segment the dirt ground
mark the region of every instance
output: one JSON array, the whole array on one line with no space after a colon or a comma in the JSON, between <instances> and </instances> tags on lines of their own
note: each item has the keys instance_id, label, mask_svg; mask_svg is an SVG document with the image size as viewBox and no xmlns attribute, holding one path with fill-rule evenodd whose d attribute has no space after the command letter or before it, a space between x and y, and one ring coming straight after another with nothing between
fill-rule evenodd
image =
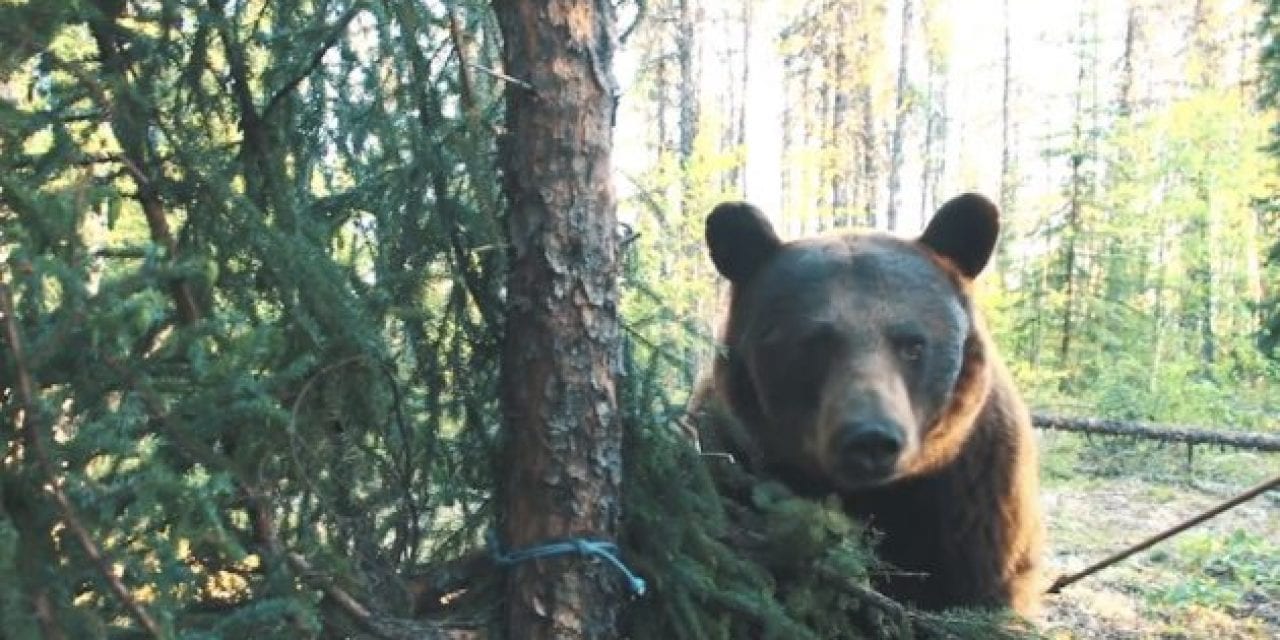
<instances>
[{"instance_id":1,"label":"dirt ground","mask_svg":"<svg viewBox=\"0 0 1280 640\"><path fill-rule=\"evenodd\" d=\"M1060 595L1047 597L1040 628L1051 638L1112 639L1164 638L1209 639L1280 639L1280 492L1272 491L1069 587ZM1047 484L1043 500L1050 535L1049 577L1083 567L1200 512L1243 489L1238 486L1212 486L1160 483L1131 478L1107 478Z\"/></svg>"}]
</instances>

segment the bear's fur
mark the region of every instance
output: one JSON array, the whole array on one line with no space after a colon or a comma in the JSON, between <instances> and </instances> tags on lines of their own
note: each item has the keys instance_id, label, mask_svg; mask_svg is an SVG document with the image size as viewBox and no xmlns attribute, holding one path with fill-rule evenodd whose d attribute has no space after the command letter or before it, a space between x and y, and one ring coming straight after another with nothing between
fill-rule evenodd
<instances>
[{"instance_id":1,"label":"bear's fur","mask_svg":"<svg viewBox=\"0 0 1280 640\"><path fill-rule=\"evenodd\" d=\"M848 513L883 533L877 552L897 570L876 585L889 596L932 610L961 606L1008 606L1030 614L1041 591L1038 569L1041 542L1036 451L1029 416L997 354L971 299L972 281L987 264L998 234L998 212L988 200L970 193L950 201L936 213L923 235L914 241L873 233L837 235L783 243L760 212L746 203L722 203L707 217L708 251L719 272L731 282L729 303L713 374L695 401L709 416L713 404L729 414L744 437L733 438L724 420L710 437L748 463L806 496L840 495Z\"/></svg>"}]
</instances>

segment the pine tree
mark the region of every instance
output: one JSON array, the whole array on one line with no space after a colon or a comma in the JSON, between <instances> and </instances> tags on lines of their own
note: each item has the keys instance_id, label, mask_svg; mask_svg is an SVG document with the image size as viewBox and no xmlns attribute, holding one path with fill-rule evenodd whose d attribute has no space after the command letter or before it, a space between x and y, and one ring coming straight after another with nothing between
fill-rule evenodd
<instances>
[{"instance_id":1,"label":"pine tree","mask_svg":"<svg viewBox=\"0 0 1280 640\"><path fill-rule=\"evenodd\" d=\"M0 7L7 44L0 72L0 239L12 312L4 315L3 379L30 381L5 397L4 460L0 470L0 620L11 637L304 637L367 634L383 637L439 637L442 626L412 619L417 603L408 577L426 563L452 558L475 546L486 509L492 448L503 262L493 155L498 86L488 78L465 78L471 64L493 69L496 50L490 15L458 5L452 14L469 41L453 41L444 16L423 5L337 1L291 5L263 2L37 3Z\"/></svg>"},{"instance_id":2,"label":"pine tree","mask_svg":"<svg viewBox=\"0 0 1280 640\"><path fill-rule=\"evenodd\" d=\"M1280 105L1280 2L1271 0L1265 3L1258 30L1263 42L1260 56L1261 68L1259 103L1273 114ZM1264 351L1275 357L1280 354L1280 293L1272 290L1260 310L1262 326L1259 337L1260 344ZM1273 195L1262 200L1262 204L1268 217L1267 226L1273 238L1280 229L1280 197ZM1280 241L1276 241L1271 247L1267 255L1267 263L1273 271L1280 268ZM1268 150L1274 156L1280 157L1280 125L1273 125L1271 129L1271 140Z\"/></svg>"},{"instance_id":3,"label":"pine tree","mask_svg":"<svg viewBox=\"0 0 1280 640\"><path fill-rule=\"evenodd\" d=\"M509 0L494 4L504 39L504 67L525 85L507 89L507 135L502 150L511 252L502 382L506 435L506 478L501 495L503 543L523 549L575 537L616 538L620 515L621 437L615 378L619 368L618 282L615 204L610 169L613 119L618 95L611 68L616 35L611 3L588 0L549 7L540 2ZM578 559L568 569L554 561L520 564L512 569L506 600L508 637L535 638L616 638L621 588L612 565Z\"/></svg>"}]
</instances>

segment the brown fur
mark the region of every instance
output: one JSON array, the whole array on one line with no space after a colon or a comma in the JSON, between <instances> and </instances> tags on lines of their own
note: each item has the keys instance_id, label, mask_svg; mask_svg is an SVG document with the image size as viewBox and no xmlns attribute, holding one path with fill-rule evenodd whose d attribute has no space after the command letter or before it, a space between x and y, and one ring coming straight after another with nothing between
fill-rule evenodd
<instances>
[{"instance_id":1,"label":"brown fur","mask_svg":"<svg viewBox=\"0 0 1280 640\"><path fill-rule=\"evenodd\" d=\"M777 246L853 260L861 252L888 256L924 254L933 265L943 291L950 291L968 319L959 372L937 409L923 412L919 406L908 406L885 413L916 425L890 478L863 486L847 486L833 480L829 471L832 418L815 418L816 425L777 425L757 395L760 379L743 375L737 354L751 351L743 339L758 339L760 332L744 334L737 318L751 302L754 273L733 262L727 265L738 280L733 286L714 371L696 396L693 409L702 415L731 414L727 419L703 418L703 432L711 447L723 447L743 457L746 463L777 477L805 495L840 494L847 512L883 533L879 555L901 571L880 581L878 587L890 596L933 610L959 606L1010 606L1023 613L1033 612L1042 589L1038 569L1043 534L1038 507L1037 460L1030 418L988 336L982 319L971 303L972 276L985 265L986 256L942 256L924 244L874 235L803 241ZM864 365L860 380L824 380L823 396L843 390L845 384L883 384L866 378ZM826 304L845 305L840 290L830 290ZM758 239L753 254L768 255L768 243ZM862 331L864 326L836 323L838 330ZM851 375L837 366L826 377ZM768 314L788 314L783 303ZM786 442L788 438L808 438L808 444ZM734 422L741 424L739 432L726 428ZM886 368L872 356L870 366ZM724 252L725 240L711 250Z\"/></svg>"}]
</instances>

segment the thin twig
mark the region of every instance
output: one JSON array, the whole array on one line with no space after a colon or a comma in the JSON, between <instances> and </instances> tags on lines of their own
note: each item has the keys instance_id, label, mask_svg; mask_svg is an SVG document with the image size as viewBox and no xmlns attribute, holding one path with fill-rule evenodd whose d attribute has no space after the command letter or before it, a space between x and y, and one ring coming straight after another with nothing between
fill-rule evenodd
<instances>
[{"instance_id":1,"label":"thin twig","mask_svg":"<svg viewBox=\"0 0 1280 640\"><path fill-rule=\"evenodd\" d=\"M637 11L636 15L630 24L623 30L619 36L619 44L625 45L636 30L645 20L648 8L648 4L647 0L635 0L634 4L636 5Z\"/></svg>"},{"instance_id":2,"label":"thin twig","mask_svg":"<svg viewBox=\"0 0 1280 640\"><path fill-rule=\"evenodd\" d=\"M5 333L18 379L18 394L22 409L19 428L23 435L25 445L46 477L47 487L57 505L64 524L73 535L86 555L94 564L112 592L130 614L148 633L157 638L166 637L163 629L132 595L114 571L114 564L103 552L81 520L75 508L63 490L63 482L43 445L40 430L38 405L35 400L33 377L28 370L10 288L6 283L0 283L0 314L3 318Z\"/></svg>"},{"instance_id":3,"label":"thin twig","mask_svg":"<svg viewBox=\"0 0 1280 640\"><path fill-rule=\"evenodd\" d=\"M1064 588L1090 575L1125 559L1166 539L1201 523L1223 512L1272 489L1280 487L1280 474L1253 487L1248 490L1162 532L1141 541L1107 557L1077 572L1059 576L1046 592L1050 594L1057 594Z\"/></svg>"},{"instance_id":4,"label":"thin twig","mask_svg":"<svg viewBox=\"0 0 1280 640\"><path fill-rule=\"evenodd\" d=\"M530 91L536 92L536 88L530 83L477 63L468 63L473 68L477 69L498 79Z\"/></svg>"}]
</instances>

